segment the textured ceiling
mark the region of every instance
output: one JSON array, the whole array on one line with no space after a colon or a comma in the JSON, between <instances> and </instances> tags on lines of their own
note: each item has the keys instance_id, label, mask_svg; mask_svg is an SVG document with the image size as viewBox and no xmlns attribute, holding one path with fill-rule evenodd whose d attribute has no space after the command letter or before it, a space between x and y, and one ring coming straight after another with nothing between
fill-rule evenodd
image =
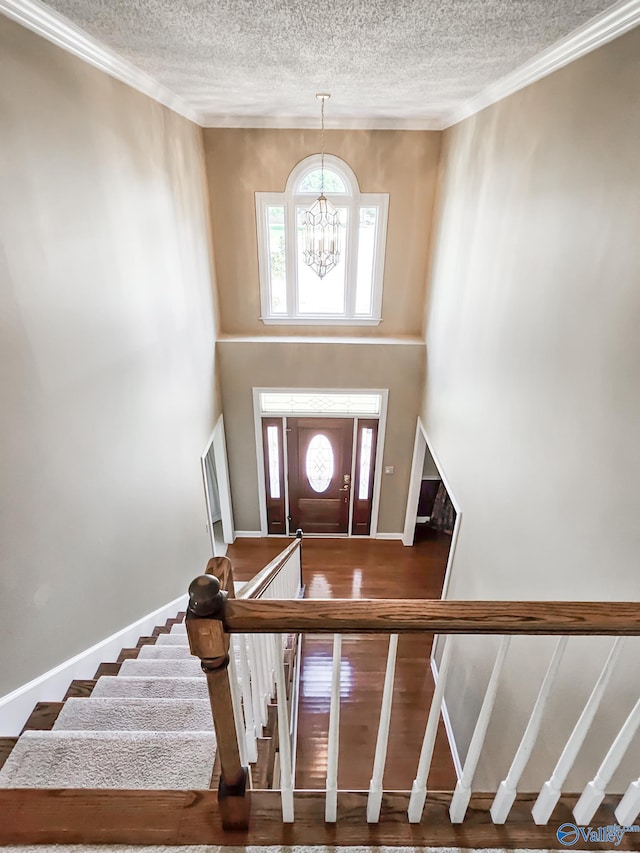
<instances>
[{"instance_id":1,"label":"textured ceiling","mask_svg":"<svg viewBox=\"0 0 640 853\"><path fill-rule=\"evenodd\" d=\"M327 108L328 122L346 124L352 121L407 122L440 118L461 106L468 99L611 6L610 0L359 0L157 0L48 0L47 4L182 97L209 118L245 117L256 122L288 117L306 122L320 117L315 92L333 93Z\"/></svg>"}]
</instances>

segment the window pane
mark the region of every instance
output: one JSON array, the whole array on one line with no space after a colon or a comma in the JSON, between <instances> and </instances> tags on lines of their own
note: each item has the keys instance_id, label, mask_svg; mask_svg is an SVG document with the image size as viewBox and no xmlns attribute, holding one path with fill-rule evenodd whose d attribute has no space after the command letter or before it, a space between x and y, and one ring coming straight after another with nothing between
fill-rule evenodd
<instances>
[{"instance_id":1,"label":"window pane","mask_svg":"<svg viewBox=\"0 0 640 853\"><path fill-rule=\"evenodd\" d=\"M280 471L279 452L278 429L275 425L269 425L267 429L268 457L269 481L270 497L273 499L279 499L281 495L280 488Z\"/></svg>"},{"instance_id":2,"label":"window pane","mask_svg":"<svg viewBox=\"0 0 640 853\"><path fill-rule=\"evenodd\" d=\"M297 192L320 192L322 184L322 169L317 169L308 173L302 180L297 188ZM341 177L331 169L324 168L324 190L328 193L336 192L341 193L345 193L347 189Z\"/></svg>"},{"instance_id":3,"label":"window pane","mask_svg":"<svg viewBox=\"0 0 640 853\"><path fill-rule=\"evenodd\" d=\"M358 259L357 268L356 296L355 313L359 315L370 315L372 310L373 273L375 253L375 243L378 215L378 207L361 207L359 213Z\"/></svg>"},{"instance_id":4,"label":"window pane","mask_svg":"<svg viewBox=\"0 0 640 853\"><path fill-rule=\"evenodd\" d=\"M360 460L358 490L358 499L365 500L369 498L369 483L371 467L373 428L363 428L361 434L361 443Z\"/></svg>"},{"instance_id":5,"label":"window pane","mask_svg":"<svg viewBox=\"0 0 640 853\"><path fill-rule=\"evenodd\" d=\"M345 314L345 277L346 265L345 261L346 235L348 209L344 207L338 207L340 222L339 230L340 258L338 264L320 280L315 271L306 265L303 257L305 232L303 220L307 208L299 206L296 211L297 219L297 262L299 314Z\"/></svg>"},{"instance_id":6,"label":"window pane","mask_svg":"<svg viewBox=\"0 0 640 853\"><path fill-rule=\"evenodd\" d=\"M334 469L334 454L330 443L325 435L317 434L311 441L307 449L305 468L308 481L314 491L318 493L325 492L329 486L333 477Z\"/></svg>"},{"instance_id":7,"label":"window pane","mask_svg":"<svg viewBox=\"0 0 640 853\"><path fill-rule=\"evenodd\" d=\"M267 206L267 217L269 241L271 294L271 313L276 314L286 314L287 309L286 298L286 268L284 206Z\"/></svg>"}]
</instances>

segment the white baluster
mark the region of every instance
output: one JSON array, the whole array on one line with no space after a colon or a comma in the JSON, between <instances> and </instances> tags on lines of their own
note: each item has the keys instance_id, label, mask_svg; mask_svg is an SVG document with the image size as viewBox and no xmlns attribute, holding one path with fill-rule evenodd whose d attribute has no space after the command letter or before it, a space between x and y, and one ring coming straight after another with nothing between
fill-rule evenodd
<instances>
[{"instance_id":1,"label":"white baluster","mask_svg":"<svg viewBox=\"0 0 640 853\"><path fill-rule=\"evenodd\" d=\"M300 562L300 552L299 549L289 565L288 588L289 598L297 598L299 590Z\"/></svg>"},{"instance_id":2,"label":"white baluster","mask_svg":"<svg viewBox=\"0 0 640 853\"><path fill-rule=\"evenodd\" d=\"M585 825L590 822L597 809L604 799L606 787L624 755L640 724L640 698L627 718L610 748L593 780L587 785L573 811L576 824Z\"/></svg>"},{"instance_id":3,"label":"white baluster","mask_svg":"<svg viewBox=\"0 0 640 853\"><path fill-rule=\"evenodd\" d=\"M445 686L450 663L452 646L451 637L447 636L445 640L444 648L439 670L438 681L434 691L429 715L425 729L416 778L413 783L408 810L408 818L410 823L420 823L426 797L426 785L434 749Z\"/></svg>"},{"instance_id":4,"label":"white baluster","mask_svg":"<svg viewBox=\"0 0 640 853\"><path fill-rule=\"evenodd\" d=\"M265 654L267 670L267 701L269 702L273 700L275 684L275 672L277 664L275 649L274 644L267 642L265 636Z\"/></svg>"},{"instance_id":5,"label":"white baluster","mask_svg":"<svg viewBox=\"0 0 640 853\"><path fill-rule=\"evenodd\" d=\"M540 729L543 717L553 685L557 673L566 649L568 637L560 637L557 644L546 672L526 728L509 770L507 777L501 782L490 810L493 822L497 824L503 824L506 820L517 794L517 786L535 745Z\"/></svg>"},{"instance_id":6,"label":"white baluster","mask_svg":"<svg viewBox=\"0 0 640 853\"><path fill-rule=\"evenodd\" d=\"M290 575L289 598L297 598L300 592L301 562L301 551L298 547L293 558L290 562Z\"/></svg>"},{"instance_id":7,"label":"white baluster","mask_svg":"<svg viewBox=\"0 0 640 853\"><path fill-rule=\"evenodd\" d=\"M264 724L262 717L262 708L260 678L260 667L257 650L257 639L256 635L249 635L247 638L247 644L249 653L249 657L251 680L251 687L254 723L256 737L261 737Z\"/></svg>"},{"instance_id":8,"label":"white baluster","mask_svg":"<svg viewBox=\"0 0 640 853\"><path fill-rule=\"evenodd\" d=\"M241 702L233 645L231 645L229 657L228 674L235 727L241 765L248 766L246 746L244 734L244 721Z\"/></svg>"},{"instance_id":9,"label":"white baluster","mask_svg":"<svg viewBox=\"0 0 640 853\"><path fill-rule=\"evenodd\" d=\"M265 726L267 722L267 707L271 696L271 692L269 684L269 678L268 651L267 647L268 643L268 639L267 635L261 634L256 635L258 655L260 667L261 703L262 721Z\"/></svg>"},{"instance_id":10,"label":"white baluster","mask_svg":"<svg viewBox=\"0 0 640 853\"><path fill-rule=\"evenodd\" d=\"M620 637L615 640L602 670L590 696L558 760L551 777L542 787L532 811L534 822L539 825L546 825L561 795L561 790L583 744L602 699L606 691L616 663L621 651L624 638Z\"/></svg>"},{"instance_id":11,"label":"white baluster","mask_svg":"<svg viewBox=\"0 0 640 853\"><path fill-rule=\"evenodd\" d=\"M384 769L386 761L394 682L398 639L398 634L390 635L386 670L376 746L373 772L370 784L367 806L367 822L372 823L377 823L379 819L382 797L382 788Z\"/></svg>"},{"instance_id":12,"label":"white baluster","mask_svg":"<svg viewBox=\"0 0 640 853\"><path fill-rule=\"evenodd\" d=\"M289 724L285 682L284 665L282 655L278 653L281 646L280 635L270 635L269 640L273 645L277 660L277 664L275 673L277 693L277 705L279 740L280 783L282 810L282 819L284 823L292 823L294 819L294 809L291 752L291 745L289 737Z\"/></svg>"},{"instance_id":13,"label":"white baluster","mask_svg":"<svg viewBox=\"0 0 640 853\"><path fill-rule=\"evenodd\" d=\"M297 727L299 711L299 704L300 692L299 688L300 680L300 671L302 648L302 639L301 635L295 635L294 640L296 653L295 672L294 677L295 681L294 683L298 685L298 689L292 690L292 694L290 710L290 732L292 744L292 772L294 788L295 788L295 783L297 760Z\"/></svg>"},{"instance_id":14,"label":"white baluster","mask_svg":"<svg viewBox=\"0 0 640 853\"><path fill-rule=\"evenodd\" d=\"M265 646L265 634L254 634L255 642L256 658L258 662L258 683L260 686L260 721L264 727L267 723L267 668L265 662L266 651Z\"/></svg>"},{"instance_id":15,"label":"white baluster","mask_svg":"<svg viewBox=\"0 0 640 853\"><path fill-rule=\"evenodd\" d=\"M635 824L637 818L640 813L640 778L636 781L631 783L615 811L615 816L618 822L622 826L631 826Z\"/></svg>"},{"instance_id":16,"label":"white baluster","mask_svg":"<svg viewBox=\"0 0 640 853\"><path fill-rule=\"evenodd\" d=\"M331 823L337 821L337 784L339 740L340 692L340 680L342 636L335 633L333 640L333 658L331 696L328 743L326 790L325 821Z\"/></svg>"},{"instance_id":17,"label":"white baluster","mask_svg":"<svg viewBox=\"0 0 640 853\"><path fill-rule=\"evenodd\" d=\"M289 598L293 597L291 593L291 580L292 570L294 562L294 556L288 561L283 573L283 582L285 590L283 597Z\"/></svg>"},{"instance_id":18,"label":"white baluster","mask_svg":"<svg viewBox=\"0 0 640 853\"><path fill-rule=\"evenodd\" d=\"M466 813L471 796L471 787L494 706L500 677L510 643L510 636L504 636L501 640L474 731L470 743L461 777L458 781L451 802L449 814L452 823L462 823Z\"/></svg>"},{"instance_id":19,"label":"white baluster","mask_svg":"<svg viewBox=\"0 0 640 853\"><path fill-rule=\"evenodd\" d=\"M248 761L252 763L257 761L257 745L254 716L253 699L251 688L250 672L247 655L247 648L245 635L234 635L233 640L237 643L240 681L245 724L245 738Z\"/></svg>"}]
</instances>

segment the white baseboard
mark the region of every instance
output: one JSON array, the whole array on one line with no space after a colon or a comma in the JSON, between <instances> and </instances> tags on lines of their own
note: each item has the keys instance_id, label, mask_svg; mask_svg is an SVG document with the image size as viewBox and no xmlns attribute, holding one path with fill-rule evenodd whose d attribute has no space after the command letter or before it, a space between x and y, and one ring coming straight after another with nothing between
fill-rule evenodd
<instances>
[{"instance_id":1,"label":"white baseboard","mask_svg":"<svg viewBox=\"0 0 640 853\"><path fill-rule=\"evenodd\" d=\"M403 540L403 533L378 533L373 536L369 537L357 535L359 536L348 537L347 534L304 534L304 538L351 538L355 539L374 538L384 540ZM236 530L234 535L238 538L267 538L267 535L258 530L257 531L245 530ZM286 534L277 534L278 538L284 538Z\"/></svg>"},{"instance_id":2,"label":"white baseboard","mask_svg":"<svg viewBox=\"0 0 640 853\"><path fill-rule=\"evenodd\" d=\"M101 662L115 661L122 648L135 646L140 636L149 635L156 626L175 616L178 611L186 609L188 598L185 594L140 619L8 694L0 698L0 737L15 737L19 734L37 702L61 701L73 679L91 679Z\"/></svg>"},{"instance_id":3,"label":"white baseboard","mask_svg":"<svg viewBox=\"0 0 640 853\"><path fill-rule=\"evenodd\" d=\"M462 777L463 770L454 735L452 726L444 696L443 695L441 710L443 720L454 767L458 780ZM438 667L435 659L432 655L431 660L431 666L434 682L437 686L438 678Z\"/></svg>"}]
</instances>

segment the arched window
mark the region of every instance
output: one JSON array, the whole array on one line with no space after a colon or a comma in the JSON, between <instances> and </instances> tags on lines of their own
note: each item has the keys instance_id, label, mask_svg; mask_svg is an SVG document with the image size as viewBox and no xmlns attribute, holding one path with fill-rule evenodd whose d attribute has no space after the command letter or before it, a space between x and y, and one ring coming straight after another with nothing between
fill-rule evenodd
<instances>
[{"instance_id":1,"label":"arched window","mask_svg":"<svg viewBox=\"0 0 640 853\"><path fill-rule=\"evenodd\" d=\"M302 253L304 234L302 221L306 210L312 205L320 193L322 181L321 155L313 155L300 162L290 173L284 193L256 193L256 202L262 318L265 323L376 324L380 322L388 204L388 194L362 194L353 170L343 161L332 155L324 155L324 193L340 214L340 261L322 280L304 262Z\"/></svg>"}]
</instances>

